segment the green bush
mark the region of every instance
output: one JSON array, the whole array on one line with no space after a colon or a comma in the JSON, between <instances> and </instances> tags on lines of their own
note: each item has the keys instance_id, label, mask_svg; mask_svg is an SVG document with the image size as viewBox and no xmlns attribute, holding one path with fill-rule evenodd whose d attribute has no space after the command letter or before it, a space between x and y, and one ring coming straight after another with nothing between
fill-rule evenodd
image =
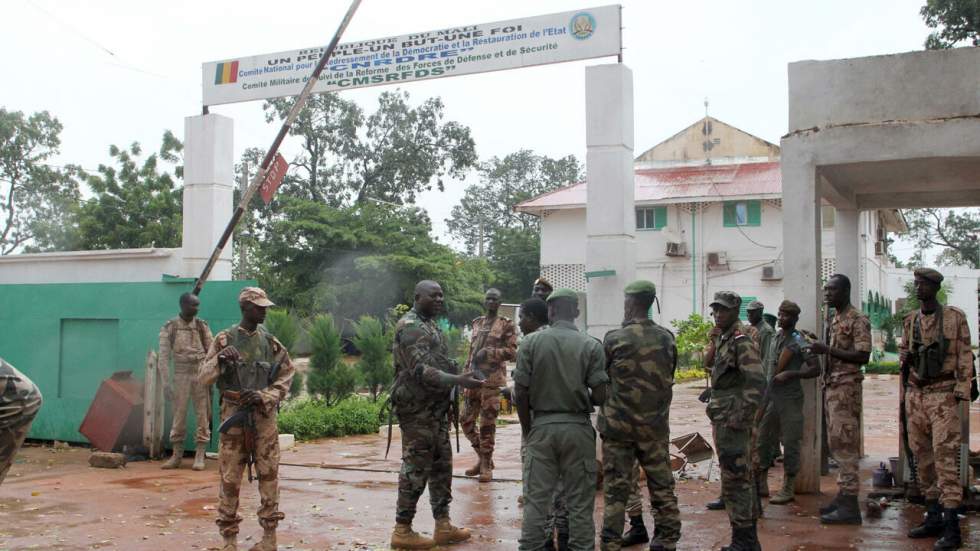
<instances>
[{"instance_id":1,"label":"green bush","mask_svg":"<svg viewBox=\"0 0 980 551\"><path fill-rule=\"evenodd\" d=\"M709 334L714 325L711 321L707 320L701 315L692 313L686 320L672 320L671 324L676 330L676 343L678 355L679 366L684 367L701 368L703 363L703 354L709 343Z\"/></svg>"},{"instance_id":2,"label":"green bush","mask_svg":"<svg viewBox=\"0 0 980 551\"><path fill-rule=\"evenodd\" d=\"M393 371L390 334L386 334L380 320L370 316L362 316L359 321L353 324L355 332L353 343L361 351L361 357L357 365L364 382L372 396L372 400L376 400L379 393L390 384L393 378Z\"/></svg>"},{"instance_id":3,"label":"green bush","mask_svg":"<svg viewBox=\"0 0 980 551\"><path fill-rule=\"evenodd\" d=\"M355 395L340 401L336 404L331 406L319 399L304 399L287 403L278 416L279 433L292 434L299 440L310 440L318 438L377 433L381 423L379 415L382 405L382 401L372 401Z\"/></svg>"},{"instance_id":4,"label":"green bush","mask_svg":"<svg viewBox=\"0 0 980 551\"><path fill-rule=\"evenodd\" d=\"M686 369L678 369L674 379L675 383L681 383L693 380L704 380L708 375L707 371L699 368L690 368Z\"/></svg>"},{"instance_id":5,"label":"green bush","mask_svg":"<svg viewBox=\"0 0 980 551\"><path fill-rule=\"evenodd\" d=\"M328 314L322 314L314 317L309 330L312 353L310 359L310 369L307 379L307 389L310 394L321 399L328 405L335 405L352 394L356 388L357 382L356 372L349 366L342 362L341 337L332 316Z\"/></svg>"},{"instance_id":6,"label":"green bush","mask_svg":"<svg viewBox=\"0 0 980 551\"><path fill-rule=\"evenodd\" d=\"M263 324L267 330L279 340L288 351L292 352L300 334L300 328L297 320L284 309L273 309L268 311L265 321Z\"/></svg>"},{"instance_id":7,"label":"green bush","mask_svg":"<svg viewBox=\"0 0 980 551\"><path fill-rule=\"evenodd\" d=\"M290 386L289 395L291 397L298 397L302 393L304 386L304 381L305 379L303 373L296 371L293 378Z\"/></svg>"},{"instance_id":8,"label":"green bush","mask_svg":"<svg viewBox=\"0 0 980 551\"><path fill-rule=\"evenodd\" d=\"M882 361L870 363L865 366L865 374L890 374L895 375L900 374L900 364L896 361Z\"/></svg>"}]
</instances>

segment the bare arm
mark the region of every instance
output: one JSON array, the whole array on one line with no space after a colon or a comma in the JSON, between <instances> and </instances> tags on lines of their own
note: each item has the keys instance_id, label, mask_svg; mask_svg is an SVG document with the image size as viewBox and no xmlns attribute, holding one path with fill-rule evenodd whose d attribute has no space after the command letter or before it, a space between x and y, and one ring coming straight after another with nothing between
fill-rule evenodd
<instances>
[{"instance_id":1,"label":"bare arm","mask_svg":"<svg viewBox=\"0 0 980 551\"><path fill-rule=\"evenodd\" d=\"M523 436L526 437L531 429L531 413L529 401L529 389L523 385L515 383L514 390L514 397Z\"/></svg>"},{"instance_id":2,"label":"bare arm","mask_svg":"<svg viewBox=\"0 0 980 551\"><path fill-rule=\"evenodd\" d=\"M591 401L593 405L598 406L603 405L606 400L608 392L608 383L601 383L595 387L591 388Z\"/></svg>"}]
</instances>

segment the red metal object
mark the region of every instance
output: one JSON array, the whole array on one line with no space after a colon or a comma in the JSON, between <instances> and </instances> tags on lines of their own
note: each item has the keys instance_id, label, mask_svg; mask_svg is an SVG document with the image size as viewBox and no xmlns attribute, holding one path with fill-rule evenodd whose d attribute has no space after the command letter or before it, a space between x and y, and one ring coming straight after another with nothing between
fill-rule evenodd
<instances>
[{"instance_id":1,"label":"red metal object","mask_svg":"<svg viewBox=\"0 0 980 551\"><path fill-rule=\"evenodd\" d=\"M92 446L102 451L120 451L124 445L138 445L142 444L143 382L134 378L131 371L121 371L115 373L100 386L78 431L91 442Z\"/></svg>"},{"instance_id":2,"label":"red metal object","mask_svg":"<svg viewBox=\"0 0 980 551\"><path fill-rule=\"evenodd\" d=\"M260 188L260 193L265 204L269 204L278 188L281 184L286 174L288 168L288 164L280 153L277 153Z\"/></svg>"}]
</instances>

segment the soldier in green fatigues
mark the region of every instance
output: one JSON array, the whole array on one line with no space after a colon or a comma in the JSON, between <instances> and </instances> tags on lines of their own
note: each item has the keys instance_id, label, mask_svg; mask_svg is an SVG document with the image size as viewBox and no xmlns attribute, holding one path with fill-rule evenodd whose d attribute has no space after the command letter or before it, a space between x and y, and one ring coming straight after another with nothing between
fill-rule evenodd
<instances>
[{"instance_id":1,"label":"soldier in green fatigues","mask_svg":"<svg viewBox=\"0 0 980 551\"><path fill-rule=\"evenodd\" d=\"M803 413L803 389L799 381L819 376L820 366L816 357L808 352L809 344L796 327L800 312L799 306L785 299L778 308L778 330L771 342L763 363L768 389L766 408L759 426L758 449L760 470L756 477L765 479L778 450L779 441L783 443L784 451L783 469L784 473L783 488L768 502L779 505L789 503L795 499L795 478L799 471L804 418Z\"/></svg>"},{"instance_id":2,"label":"soldier in green fatigues","mask_svg":"<svg viewBox=\"0 0 980 551\"><path fill-rule=\"evenodd\" d=\"M601 550L616 551L622 548L624 514L636 462L645 471L655 525L654 538L650 546L651 551L673 551L680 537L681 525L669 455L669 413L677 354L673 334L646 317L656 295L655 284L640 279L625 288L625 320L622 327L606 334L604 342L610 386L609 396L600 409L598 427L603 439L604 486L605 502Z\"/></svg>"},{"instance_id":3,"label":"soldier in green fatigues","mask_svg":"<svg viewBox=\"0 0 980 551\"><path fill-rule=\"evenodd\" d=\"M594 405L601 405L605 400L608 382L602 345L595 339L579 331L573 323L579 313L577 295L570 289L557 289L548 298L550 326L525 337L518 350L517 367L514 373L516 403L526 446L526 455L523 463L524 507L519 549L523 551L539 551L550 539L544 526L557 481L563 481L569 521L569 549L576 551L593 550L595 545L594 498L596 483L596 457L595 432L589 419Z\"/></svg>"},{"instance_id":4,"label":"soldier in green fatigues","mask_svg":"<svg viewBox=\"0 0 980 551\"><path fill-rule=\"evenodd\" d=\"M715 431L715 443L721 469L722 497L732 526L732 543L722 551L761 551L756 526L760 511L754 478L753 454L750 445L754 418L764 390L765 382L757 344L744 331L738 318L741 299L738 294L728 291L716 292L711 305L716 327L713 339L714 353L711 366L712 394L706 411Z\"/></svg>"}]
</instances>

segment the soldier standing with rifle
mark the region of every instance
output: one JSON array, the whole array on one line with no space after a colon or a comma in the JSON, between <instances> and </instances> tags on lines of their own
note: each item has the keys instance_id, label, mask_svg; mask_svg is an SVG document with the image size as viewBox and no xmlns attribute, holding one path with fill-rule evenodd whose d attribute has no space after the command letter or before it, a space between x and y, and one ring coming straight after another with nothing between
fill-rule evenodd
<instances>
[{"instance_id":1,"label":"soldier standing with rifle","mask_svg":"<svg viewBox=\"0 0 980 551\"><path fill-rule=\"evenodd\" d=\"M514 360L516 356L517 338L513 321L497 315L502 295L499 290L491 288L486 292L484 303L486 315L473 320L471 344L467 366L474 372L486 378L486 387L464 390L465 401L460 423L464 433L477 453L478 461L473 467L464 471L467 476L479 476L479 482L491 482L492 476L496 422L500 407L500 389L506 385L506 369L505 362Z\"/></svg>"},{"instance_id":2,"label":"soldier standing with rifle","mask_svg":"<svg viewBox=\"0 0 980 551\"><path fill-rule=\"evenodd\" d=\"M900 352L904 393L904 410L908 444L914 456L919 480L924 488L927 510L925 521L907 534L911 538L943 536L933 545L936 551L959 549L962 544L957 510L962 504L962 490L957 463L962 437L958 408L960 403L971 399L970 387L973 374L973 360L969 325L964 312L957 308L940 304L937 298L944 275L933 269L921 268L914 271L914 286L920 309L909 314L903 322L903 339Z\"/></svg>"},{"instance_id":3,"label":"soldier standing with rifle","mask_svg":"<svg viewBox=\"0 0 980 551\"><path fill-rule=\"evenodd\" d=\"M219 442L219 460L220 484L218 518L216 522L224 539L223 551L236 551L241 517L237 514L243 470L248 465L251 480L251 461L254 457L261 503L257 515L264 532L262 539L252 547L251 551L273 551L277 549L276 527L285 516L279 511L278 470L280 456L277 425L278 406L288 393L295 371L287 351L280 342L260 325L265 319L266 309L273 304L261 288L245 287L238 296L243 319L238 324L217 334L198 373L198 382L206 387L216 382L221 395L221 417L223 421Z\"/></svg>"}]
</instances>

